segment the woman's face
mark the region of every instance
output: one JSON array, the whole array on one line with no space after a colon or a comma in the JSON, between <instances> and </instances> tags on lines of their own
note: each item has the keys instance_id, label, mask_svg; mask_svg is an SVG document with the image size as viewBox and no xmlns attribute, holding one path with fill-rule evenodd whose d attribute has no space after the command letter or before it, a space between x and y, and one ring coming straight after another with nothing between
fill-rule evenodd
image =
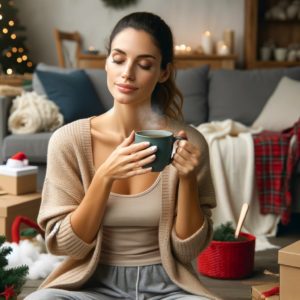
<instances>
[{"instance_id":1,"label":"woman's face","mask_svg":"<svg viewBox=\"0 0 300 300\"><path fill-rule=\"evenodd\" d=\"M107 80L108 87L115 101L125 104L134 104L143 103L147 100L150 104L151 99L151 95L158 81L162 82L166 80L168 76L168 71L160 69L161 61L161 55L159 50L154 43L151 36L144 31L131 28L127 28L117 34L113 40L111 46L111 52L106 62Z\"/></svg>"}]
</instances>

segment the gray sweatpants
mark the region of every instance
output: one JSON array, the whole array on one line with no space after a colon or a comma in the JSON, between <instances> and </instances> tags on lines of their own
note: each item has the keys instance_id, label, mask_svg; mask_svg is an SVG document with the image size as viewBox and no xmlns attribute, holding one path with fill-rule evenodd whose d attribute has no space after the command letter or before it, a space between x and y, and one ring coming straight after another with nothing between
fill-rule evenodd
<instances>
[{"instance_id":1,"label":"gray sweatpants","mask_svg":"<svg viewBox=\"0 0 300 300\"><path fill-rule=\"evenodd\" d=\"M27 296L24 300L82 300L86 299L93 300L111 300L115 299L138 300L159 300L163 299L168 300L186 299L184 300L194 299L203 300L208 298L193 295L186 292L173 283L168 276L161 264L154 265L134 267L124 267L101 265L96 271L89 281L84 285L80 291L73 291L49 288L39 290Z\"/></svg>"}]
</instances>

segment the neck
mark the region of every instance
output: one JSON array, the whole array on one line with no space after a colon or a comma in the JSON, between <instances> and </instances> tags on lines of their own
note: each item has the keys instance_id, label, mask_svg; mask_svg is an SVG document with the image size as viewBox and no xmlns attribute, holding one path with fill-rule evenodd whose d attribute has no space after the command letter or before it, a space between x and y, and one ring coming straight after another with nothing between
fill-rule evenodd
<instances>
[{"instance_id":1,"label":"neck","mask_svg":"<svg viewBox=\"0 0 300 300\"><path fill-rule=\"evenodd\" d=\"M116 131L124 138L128 136L133 130L137 131L147 129L160 129L166 127L166 118L154 112L149 104L141 104L135 107L131 105L127 105L116 103L110 112Z\"/></svg>"}]
</instances>

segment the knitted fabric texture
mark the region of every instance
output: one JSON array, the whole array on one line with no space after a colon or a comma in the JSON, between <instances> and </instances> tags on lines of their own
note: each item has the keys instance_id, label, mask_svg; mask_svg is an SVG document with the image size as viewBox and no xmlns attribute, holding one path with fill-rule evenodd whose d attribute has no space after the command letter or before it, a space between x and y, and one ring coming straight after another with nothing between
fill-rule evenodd
<instances>
[{"instance_id":1,"label":"knitted fabric texture","mask_svg":"<svg viewBox=\"0 0 300 300\"><path fill-rule=\"evenodd\" d=\"M39 132L44 131L53 131L59 127L63 124L63 116L59 113L59 109L56 104L42 95L39 95L35 92L25 92L20 96L16 97L13 101L8 122L8 127L10 131L14 134L26 134Z\"/></svg>"},{"instance_id":2,"label":"knitted fabric texture","mask_svg":"<svg viewBox=\"0 0 300 300\"><path fill-rule=\"evenodd\" d=\"M41 288L49 287L67 289L79 289L89 278L94 272L98 264L101 253L101 243L103 235L103 227L101 227L94 241L87 243L80 239L71 228L70 216L82 200L90 184L95 173L92 150L90 118L69 123L55 132L50 139L48 151L47 171L42 196L42 202L38 219L40 225L45 231L47 249L54 254L68 256L66 260L55 270L48 277L42 284ZM174 228L174 222L176 215L176 198L178 182L178 176L175 168L171 166L166 167L162 173L162 205L159 226L159 242L162 264L172 281L185 290L193 294L206 296L210 299L218 299L203 286L193 268L191 262L210 242L212 234L211 208L215 207L215 199L209 165L209 154L207 145L203 136L194 129L181 123L170 121L168 130L176 133L181 129L185 130L191 142L199 147L201 152L201 160L198 173L199 204L204 212L204 225L188 238L183 240L177 237Z\"/></svg>"}]
</instances>

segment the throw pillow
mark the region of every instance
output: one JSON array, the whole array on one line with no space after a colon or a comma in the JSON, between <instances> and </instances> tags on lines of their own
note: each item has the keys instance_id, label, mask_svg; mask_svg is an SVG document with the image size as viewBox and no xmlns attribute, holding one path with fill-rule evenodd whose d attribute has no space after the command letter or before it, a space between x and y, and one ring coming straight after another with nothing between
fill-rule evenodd
<instances>
[{"instance_id":1,"label":"throw pillow","mask_svg":"<svg viewBox=\"0 0 300 300\"><path fill-rule=\"evenodd\" d=\"M36 74L41 82L44 89L49 99L56 103L64 117L65 123L69 123L78 119L84 118L103 113L105 110L98 97L94 87L86 73L82 70L73 71L67 74L36 70Z\"/></svg>"},{"instance_id":2,"label":"throw pillow","mask_svg":"<svg viewBox=\"0 0 300 300\"><path fill-rule=\"evenodd\" d=\"M268 100L266 104L258 117L253 124L253 127L261 127L266 130L281 131L290 127L299 119L300 115L300 81L293 80L287 77L283 77L280 81L271 97Z\"/></svg>"},{"instance_id":3,"label":"throw pillow","mask_svg":"<svg viewBox=\"0 0 300 300\"><path fill-rule=\"evenodd\" d=\"M183 95L184 100L183 105L183 111L184 121L189 124L197 126L202 123L207 122L208 118L208 101L207 94L209 65L205 65L200 67L187 69L178 70L177 72L175 81L177 86Z\"/></svg>"},{"instance_id":4,"label":"throw pillow","mask_svg":"<svg viewBox=\"0 0 300 300\"><path fill-rule=\"evenodd\" d=\"M104 69L84 69L84 70L93 84L100 100L106 110L109 110L113 105L113 99L107 87L106 72ZM48 71L65 74L68 74L76 70L71 68L63 68L51 65L48 65L44 63L38 63L36 70L44 71ZM37 75L34 72L33 77L33 89L39 94L45 94L45 91Z\"/></svg>"},{"instance_id":5,"label":"throw pillow","mask_svg":"<svg viewBox=\"0 0 300 300\"><path fill-rule=\"evenodd\" d=\"M265 104L273 92L281 78L285 76L296 80L300 80L300 67L294 67L290 68L267 69L249 70L212 70L209 82L209 121L220 121L228 119L232 119L250 127L262 110Z\"/></svg>"}]
</instances>

